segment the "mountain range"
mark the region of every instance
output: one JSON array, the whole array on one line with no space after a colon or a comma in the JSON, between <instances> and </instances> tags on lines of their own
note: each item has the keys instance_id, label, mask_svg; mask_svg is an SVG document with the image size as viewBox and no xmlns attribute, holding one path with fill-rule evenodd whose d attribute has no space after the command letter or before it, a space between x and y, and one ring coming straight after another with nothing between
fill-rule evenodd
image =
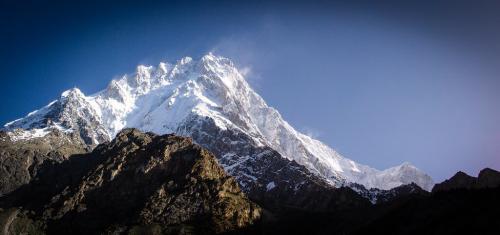
<instances>
[{"instance_id":1,"label":"mountain range","mask_svg":"<svg viewBox=\"0 0 500 235\"><path fill-rule=\"evenodd\" d=\"M300 190L306 182L301 180L291 181L276 172L278 170L264 163L270 158L285 165L289 175L309 175L334 187L348 186L359 191L372 189L388 190L398 186L413 183L428 191L432 189L433 181L428 175L408 163L384 170L379 170L358 163L343 156L320 141L299 132L283 119L277 110L269 106L249 85L242 74L231 60L210 53L196 60L186 56L175 63L159 63L157 67L151 66L139 65L135 72L112 80L105 90L86 96L77 88L64 91L60 97L46 106L30 113L25 117L5 124L4 129L9 137L13 141L44 137L51 132L58 132L77 140L90 149L101 143L112 140L122 128L136 128L143 131L160 134L175 133L182 136L190 137L197 143L214 153L225 170L237 179L245 192L258 191L268 191L278 187L294 191Z\"/></svg>"},{"instance_id":2,"label":"mountain range","mask_svg":"<svg viewBox=\"0 0 500 235\"><path fill-rule=\"evenodd\" d=\"M0 228L3 234L360 234L374 233L409 234L456 234L462 232L498 235L498 228L494 227L500 208L497 198L500 194L500 172L486 167L476 178L461 172L437 185L428 175L407 162L385 170L378 170L347 158L318 140L299 132L286 122L276 109L271 107L250 87L243 74L231 60L210 53L196 60L186 57L174 63L161 63L157 66L138 65L136 72L113 79L105 89L87 96L77 88L64 91L58 99L24 117L5 124L0 131Z\"/></svg>"},{"instance_id":3,"label":"mountain range","mask_svg":"<svg viewBox=\"0 0 500 235\"><path fill-rule=\"evenodd\" d=\"M38 138L26 140L22 145L10 142L4 132L1 140L2 146L13 146L2 151L2 157L7 152L21 167L8 161L2 161L1 169L17 169L26 166L23 162L35 160L28 168L34 169L27 175L33 177L0 198L0 227L3 234L234 234L370 234L376 233L407 234L454 234L461 233L498 234L499 230L495 224L500 207L497 199L500 194L500 172L486 168L476 177L469 176L461 172L434 187L431 194L413 183L397 187L390 190L371 189L377 196L376 205L349 187L334 188L330 185L312 181L310 185L298 191L300 196L287 197L282 195L290 193L272 189L262 195L244 193L234 177L227 174L210 151L194 143L192 139L171 134L161 135L142 132L136 129L125 128L111 141L100 144L88 152L76 153L64 158L68 152L81 150L77 146L69 144L53 133L45 139L56 142L41 142ZM48 151L46 145L53 145L59 147Z\"/></svg>"}]
</instances>

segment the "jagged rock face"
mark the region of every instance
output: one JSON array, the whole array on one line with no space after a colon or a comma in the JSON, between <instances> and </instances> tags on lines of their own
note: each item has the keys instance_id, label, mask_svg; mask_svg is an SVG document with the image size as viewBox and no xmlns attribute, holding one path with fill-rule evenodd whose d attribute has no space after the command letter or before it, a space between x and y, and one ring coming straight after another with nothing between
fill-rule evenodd
<instances>
[{"instance_id":1,"label":"jagged rock face","mask_svg":"<svg viewBox=\"0 0 500 235\"><path fill-rule=\"evenodd\" d=\"M433 185L432 179L420 170L407 164L382 171L357 163L344 157L326 145L297 131L282 118L278 111L271 107L252 89L232 62L226 58L208 54L197 60L186 57L173 64L161 63L156 67L138 65L136 73L112 80L106 89L93 95L85 96L77 88L64 92L60 99L22 119L6 124L5 128L9 131L18 128L43 130L47 125L55 126L67 131L77 133L88 144L93 145L112 138L123 128L132 127L160 134L173 133L192 137L196 142L216 153L220 159L227 158L237 162L246 162L248 158L258 158L262 151L248 152L247 149L271 148L286 160L294 161L335 187L357 183L369 188L389 189L403 184L416 183L428 191ZM237 178L244 189L248 191L257 183L258 175L268 175L264 172L252 172L242 167L232 168L227 171ZM238 138L218 138L227 131L232 133ZM49 118L53 124L45 124ZM191 128L196 125L201 128Z\"/></svg>"},{"instance_id":2,"label":"jagged rock face","mask_svg":"<svg viewBox=\"0 0 500 235\"><path fill-rule=\"evenodd\" d=\"M437 192L448 191L456 189L472 189L491 188L500 187L500 172L494 170L489 168L484 168L486 169L481 170L477 177L470 176L463 172L459 172L449 179L441 183L436 184L432 190L432 192Z\"/></svg>"},{"instance_id":3,"label":"jagged rock face","mask_svg":"<svg viewBox=\"0 0 500 235\"><path fill-rule=\"evenodd\" d=\"M218 156L219 162L227 172L236 178L249 198L273 212L280 212L292 209L312 211L330 211L345 207L352 207L367 206L367 201L356 194L353 190L345 188L336 188L317 175L312 173L304 166L284 158L276 151L269 147L256 144L253 139L238 130L218 128L214 121L208 118L201 120L194 116L193 119L180 126L181 133L189 133L196 142L205 147Z\"/></svg>"},{"instance_id":4,"label":"jagged rock face","mask_svg":"<svg viewBox=\"0 0 500 235\"><path fill-rule=\"evenodd\" d=\"M43 132L50 133L53 128L76 138L80 138L87 146L94 147L101 142L110 140L110 137L103 128L97 117L96 110L92 108L90 103L86 99L84 95L78 89L74 88L63 93L59 99L52 102L39 110L32 112L25 118L16 120L5 125L8 130L22 129L15 133L9 133L13 140L22 139L30 139L30 137L39 137L28 131L35 130L41 133L38 135L44 135Z\"/></svg>"},{"instance_id":5,"label":"jagged rock face","mask_svg":"<svg viewBox=\"0 0 500 235\"><path fill-rule=\"evenodd\" d=\"M260 219L261 209L243 194L235 180L224 172L213 155L206 150L192 143L190 139L171 135L159 136L149 133L145 134L133 129L125 129L117 135L116 139L107 144L99 145L93 152L81 158L87 158L85 166L69 163L50 173L38 181L34 181L24 189L16 192L4 199L3 207L9 206L21 206L27 210L35 211L35 218L45 222L48 227L48 232L55 233L65 232L85 234L89 233L138 232L158 231L166 233L195 232L217 233L226 232L250 225ZM33 193L44 189L45 199L33 199ZM45 190L52 177L55 190ZM83 172L72 172L73 168L88 169ZM58 180L54 177L64 177L72 180ZM65 172L69 175L58 175Z\"/></svg>"},{"instance_id":6,"label":"jagged rock face","mask_svg":"<svg viewBox=\"0 0 500 235\"><path fill-rule=\"evenodd\" d=\"M458 189L462 188L465 189L469 189L475 186L477 181L477 178L470 176L465 173L460 171L456 173L453 177L441 183L436 184L433 189L432 192L444 191L448 191L454 189Z\"/></svg>"},{"instance_id":7,"label":"jagged rock face","mask_svg":"<svg viewBox=\"0 0 500 235\"><path fill-rule=\"evenodd\" d=\"M370 189L370 195L375 195L374 200L373 202L377 204L390 202L394 200L400 199L406 197L418 195L423 196L428 196L430 193L426 191L416 184L415 183L411 183L411 184L402 185L389 190Z\"/></svg>"},{"instance_id":8,"label":"jagged rock face","mask_svg":"<svg viewBox=\"0 0 500 235\"><path fill-rule=\"evenodd\" d=\"M81 139L77 137L73 138L60 132L56 129L43 138L37 138L14 141L6 132L0 132L0 197L3 195L13 191L23 185L28 183L37 176L39 168L47 161L60 162L67 160L71 155L81 153L88 151L88 146L82 143Z\"/></svg>"}]
</instances>

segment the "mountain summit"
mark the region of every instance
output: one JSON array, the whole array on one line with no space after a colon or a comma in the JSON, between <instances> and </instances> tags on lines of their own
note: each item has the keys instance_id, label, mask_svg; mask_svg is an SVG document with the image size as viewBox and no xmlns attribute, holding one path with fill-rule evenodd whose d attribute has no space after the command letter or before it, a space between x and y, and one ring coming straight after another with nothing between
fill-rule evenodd
<instances>
[{"instance_id":1,"label":"mountain summit","mask_svg":"<svg viewBox=\"0 0 500 235\"><path fill-rule=\"evenodd\" d=\"M307 171L336 187L357 183L369 188L389 189L404 184L414 183L429 191L434 184L430 177L410 164L405 164L382 171L357 163L344 157L337 152L321 142L297 131L282 118L278 111L268 105L250 86L231 60L210 53L197 60L187 57L183 58L172 64L162 62L156 67L142 65L138 66L135 73L126 75L111 81L107 88L95 94L86 96L76 88L63 92L60 98L18 120L5 124L4 128L12 140L21 141L27 139L40 137L52 131L59 131L78 137L89 146L94 146L111 139L124 128L130 127L159 134L174 133L192 138L196 142L216 154L219 161L227 172L235 177L246 192L256 190L269 191L276 187L283 187L295 192L308 182L301 180L288 180L278 172L281 170L268 165L264 159L271 155L283 162L289 172L302 172Z\"/></svg>"}]
</instances>

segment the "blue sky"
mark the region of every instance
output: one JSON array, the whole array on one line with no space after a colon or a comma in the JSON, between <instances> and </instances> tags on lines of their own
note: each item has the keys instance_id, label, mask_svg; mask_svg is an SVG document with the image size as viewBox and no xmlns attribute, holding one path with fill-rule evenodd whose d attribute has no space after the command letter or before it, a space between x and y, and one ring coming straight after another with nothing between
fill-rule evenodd
<instances>
[{"instance_id":1,"label":"blue sky","mask_svg":"<svg viewBox=\"0 0 500 235\"><path fill-rule=\"evenodd\" d=\"M0 89L0 122L4 123L23 116L57 98L62 91L75 86L87 94L103 89L113 77L133 71L137 64L156 64L161 60L173 61L184 56L198 57L210 51L233 59L239 66L250 70L248 79L252 86L296 128L323 141L351 159L381 169L408 161L427 172L439 182L460 169L474 175L483 167L500 168L500 28L499 5L493 2L472 1L404 1L358 2L354 4L326 1L283 2L255 1L251 3L228 1L196 2L135 2L131 1L72 3L34 1L30 4L3 0L0 10L0 57L2 85Z\"/></svg>"}]
</instances>

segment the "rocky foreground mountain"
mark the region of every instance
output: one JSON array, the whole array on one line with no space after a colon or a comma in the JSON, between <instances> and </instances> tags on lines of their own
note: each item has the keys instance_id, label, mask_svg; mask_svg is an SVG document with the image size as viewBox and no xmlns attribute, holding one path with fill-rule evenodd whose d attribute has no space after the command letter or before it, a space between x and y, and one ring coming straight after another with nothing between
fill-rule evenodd
<instances>
[{"instance_id":1,"label":"rocky foreground mountain","mask_svg":"<svg viewBox=\"0 0 500 235\"><path fill-rule=\"evenodd\" d=\"M113 141L100 144L88 153L73 154L64 160L46 157L44 161L36 167L36 173L29 182L0 197L0 228L3 234L210 234L215 233L248 234L349 234L383 233L400 234L454 234L464 231L478 231L482 234L496 234L500 231L494 225L500 212L500 187L494 182L500 182L499 172L487 168L481 172L481 187L464 185L444 190L434 190L430 193L413 184L399 186L391 190L371 189L370 195L377 195L373 204L355 190L355 186L336 188L323 181L309 181L301 190L288 192L274 189L280 186L275 185L265 192L251 191L246 195L240 188L236 180L225 172L213 154L196 144L189 138L169 134L160 136L152 133L143 133L136 129L123 129ZM269 157L268 164L284 168L274 161ZM290 160L289 166L302 167ZM302 175L303 179L315 176Z\"/></svg>"},{"instance_id":2,"label":"rocky foreground mountain","mask_svg":"<svg viewBox=\"0 0 500 235\"><path fill-rule=\"evenodd\" d=\"M92 153L76 155L61 163L53 161L40 168L38 178L1 199L1 206L3 210L0 214L2 228L10 234L43 232L61 234L92 234L103 233L118 234L167 233L171 234L184 233L219 233L231 231L251 225L260 219L263 210L243 194L234 178L227 175L210 152L194 144L190 139L172 135L159 136L149 133L142 133L133 129L125 129L110 143L99 145Z\"/></svg>"}]
</instances>

